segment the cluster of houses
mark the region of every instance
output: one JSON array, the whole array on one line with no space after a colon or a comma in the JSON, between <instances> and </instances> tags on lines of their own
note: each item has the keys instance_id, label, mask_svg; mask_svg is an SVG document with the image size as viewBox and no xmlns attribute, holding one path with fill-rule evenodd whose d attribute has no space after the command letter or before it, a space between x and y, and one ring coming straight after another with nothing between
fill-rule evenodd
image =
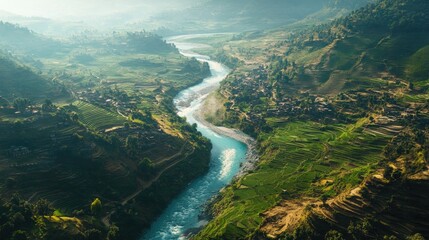
<instances>
[{"instance_id":1,"label":"cluster of houses","mask_svg":"<svg viewBox=\"0 0 429 240\"><path fill-rule=\"evenodd\" d=\"M317 119L333 118L351 116L365 115L370 110L375 110L390 118L395 120L416 115L416 109L411 107L405 107L395 102L393 94L387 88L382 91L369 89L348 91L347 93L341 93L334 97L329 97L317 95L313 95L308 92L302 92L293 96L283 97L276 88L276 84L269 80L269 69L265 66L261 66L248 73L241 75L233 75L233 80L225 83L221 90L221 94L229 99L229 103L226 105L229 111L234 111L245 117L247 121L256 126L263 118L270 117L291 117L303 115ZM250 108L252 113L245 113L245 109Z\"/></svg>"},{"instance_id":2,"label":"cluster of houses","mask_svg":"<svg viewBox=\"0 0 429 240\"><path fill-rule=\"evenodd\" d=\"M261 117L272 117L298 115L303 113L324 114L333 112L332 100L330 98L329 100L317 95L310 95L306 93L300 94L303 96L295 97L283 97L277 96L276 92L273 86L267 82L268 76L268 70L266 66L261 66L251 72L239 77L235 76L234 81L229 82L227 86L225 86L221 89L221 93L231 101L230 110L236 111L240 111L240 103L244 102L246 105L255 106L261 104L263 104L261 99L265 98L270 100L269 109L261 108L259 113L257 109L253 109L253 114L246 114L246 118L251 122L255 122L260 121Z\"/></svg>"},{"instance_id":3,"label":"cluster of houses","mask_svg":"<svg viewBox=\"0 0 429 240\"><path fill-rule=\"evenodd\" d=\"M114 91L112 91L109 93L102 93L102 94L98 91L91 89L86 90L75 93L78 95L76 97L80 100L92 103L103 107L114 108L121 112L122 114L127 115L131 114L137 105L138 99L128 99L128 95L126 100L119 100L124 97L123 93L117 93L122 95L118 97Z\"/></svg>"},{"instance_id":4,"label":"cluster of houses","mask_svg":"<svg viewBox=\"0 0 429 240\"><path fill-rule=\"evenodd\" d=\"M221 90L222 94L232 99L247 97L250 99L255 99L268 96L271 94L271 90L269 88L269 84L266 84L266 80L268 75L268 70L263 66L258 67L260 68L255 69L251 72L247 73L243 76L234 75L234 80L228 83L227 87L223 87Z\"/></svg>"},{"instance_id":5,"label":"cluster of houses","mask_svg":"<svg viewBox=\"0 0 429 240\"><path fill-rule=\"evenodd\" d=\"M297 115L305 113L308 114L321 115L325 115L334 111L334 108L331 101L319 96L315 95L311 95L305 98L291 97L286 97L282 99L276 101L275 107L267 110L267 116L283 116L287 115L290 116Z\"/></svg>"}]
</instances>

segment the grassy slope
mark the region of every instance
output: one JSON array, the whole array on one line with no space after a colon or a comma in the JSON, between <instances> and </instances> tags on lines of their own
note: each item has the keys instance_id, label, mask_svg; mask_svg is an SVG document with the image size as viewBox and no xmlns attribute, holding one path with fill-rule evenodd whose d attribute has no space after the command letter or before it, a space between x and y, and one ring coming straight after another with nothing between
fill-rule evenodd
<instances>
[{"instance_id":1,"label":"grassy slope","mask_svg":"<svg viewBox=\"0 0 429 240\"><path fill-rule=\"evenodd\" d=\"M282 123L282 119L270 119L270 125L275 128L274 134L263 134L259 139L264 150L261 158L261 162L256 171L242 178L222 192L222 200L215 205L215 211L221 213L198 235L198 239L224 238L231 239L244 238L251 235L259 226L263 220L261 213L277 204L283 198L290 198L302 196L318 197L322 194L335 195L361 182L375 163L382 159L382 150L388 139L388 136L372 134L363 131L368 120L362 119L355 125L335 125L325 126L311 122L302 122ZM322 179L328 179L333 182L326 185L317 184Z\"/></svg>"},{"instance_id":2,"label":"grassy slope","mask_svg":"<svg viewBox=\"0 0 429 240\"><path fill-rule=\"evenodd\" d=\"M411 79L429 80L429 45L420 49L408 59L406 70L407 76Z\"/></svg>"}]
</instances>

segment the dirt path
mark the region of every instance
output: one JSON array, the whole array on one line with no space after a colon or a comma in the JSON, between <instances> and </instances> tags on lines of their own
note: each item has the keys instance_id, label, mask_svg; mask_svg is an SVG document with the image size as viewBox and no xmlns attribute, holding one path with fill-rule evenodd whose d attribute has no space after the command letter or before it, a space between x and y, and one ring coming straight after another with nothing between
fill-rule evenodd
<instances>
[{"instance_id":1,"label":"dirt path","mask_svg":"<svg viewBox=\"0 0 429 240\"><path fill-rule=\"evenodd\" d=\"M152 186L163 174L171 168L185 160L191 155L192 155L196 149L192 148L192 152L186 153L183 157L176 160L171 163L161 171L153 178L149 181L145 182L139 178L137 178L137 180L139 184L140 185L136 191L121 201L121 205L123 206L136 197L145 190ZM107 227L110 227L110 219L112 215L116 212L114 209L113 211L109 213L104 217L102 219L103 224ZM183 154L186 144L186 142L182 147L180 151L174 155L168 158L170 160ZM168 160L163 161L164 162Z\"/></svg>"},{"instance_id":2,"label":"dirt path","mask_svg":"<svg viewBox=\"0 0 429 240\"><path fill-rule=\"evenodd\" d=\"M171 156L164 158L161 160L155 163L155 166L158 166L173 159L182 155L183 155L184 150L187 144L186 141L182 146L180 150L178 150L180 151Z\"/></svg>"}]
</instances>

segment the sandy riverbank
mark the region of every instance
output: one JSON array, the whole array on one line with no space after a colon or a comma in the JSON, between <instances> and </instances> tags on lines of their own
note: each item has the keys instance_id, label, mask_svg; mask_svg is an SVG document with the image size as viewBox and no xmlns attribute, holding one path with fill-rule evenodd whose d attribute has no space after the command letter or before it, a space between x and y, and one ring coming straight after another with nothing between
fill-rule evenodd
<instances>
[{"instance_id":1,"label":"sandy riverbank","mask_svg":"<svg viewBox=\"0 0 429 240\"><path fill-rule=\"evenodd\" d=\"M259 156L257 148L257 144L256 140L239 130L223 127L216 126L205 120L203 116L203 111L200 109L194 113L194 118L204 126L209 128L215 133L229 137L246 144L248 148L248 151L246 155L246 161L241 164L240 170L236 176L236 178L241 176L247 173L255 168L257 163L259 160Z\"/></svg>"}]
</instances>

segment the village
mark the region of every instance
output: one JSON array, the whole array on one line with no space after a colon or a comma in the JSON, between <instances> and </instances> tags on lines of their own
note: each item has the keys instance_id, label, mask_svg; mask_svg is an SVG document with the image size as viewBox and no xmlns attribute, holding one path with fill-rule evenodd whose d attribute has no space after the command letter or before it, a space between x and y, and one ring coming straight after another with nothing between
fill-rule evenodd
<instances>
[{"instance_id":1,"label":"village","mask_svg":"<svg viewBox=\"0 0 429 240\"><path fill-rule=\"evenodd\" d=\"M397 101L395 97L397 90L406 87L399 81L392 85L387 85L380 90L376 90L369 88L365 88L345 91L335 95L318 94L313 91L307 90L301 90L294 93L283 89L283 92L278 91L270 78L270 73L267 66L262 66L242 75L236 74L222 85L220 92L228 101L225 105L228 111L240 116L253 126L259 128L265 123L264 119L276 117L276 118L310 120L319 121L323 123L333 123L342 122L346 123L366 116L370 112L375 112L384 119L388 119L391 123L414 117L422 109L421 105L408 105Z\"/></svg>"}]
</instances>

